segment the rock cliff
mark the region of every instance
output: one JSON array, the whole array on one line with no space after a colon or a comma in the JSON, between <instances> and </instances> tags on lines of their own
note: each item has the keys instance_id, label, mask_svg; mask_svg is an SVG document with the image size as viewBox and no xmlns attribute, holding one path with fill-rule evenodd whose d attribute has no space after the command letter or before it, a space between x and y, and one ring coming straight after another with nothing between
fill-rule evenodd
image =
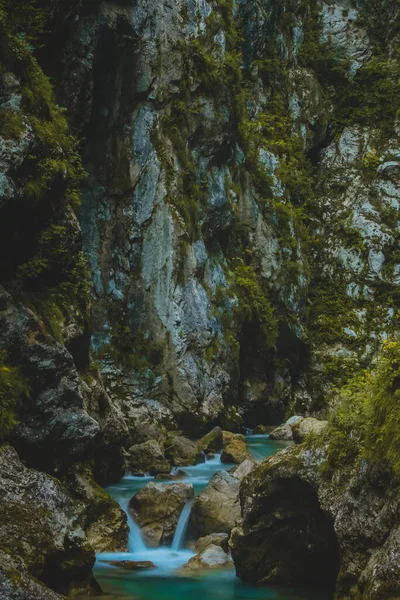
<instances>
[{"instance_id":1,"label":"rock cliff","mask_svg":"<svg viewBox=\"0 0 400 600\"><path fill-rule=\"evenodd\" d=\"M396 0L178 0L172 3L162 0L51 0L0 0L0 442L10 441L26 466L59 478L74 500L82 527L97 548L106 548L95 519L114 524L119 533L117 547L126 542L126 517L104 499L98 486L118 480L124 469L122 448L153 440L163 443L170 429L197 436L217 425L238 433L244 425L277 424L292 413L324 416L340 385L370 365L383 338L397 335L400 261L397 249L400 169L398 8ZM37 584L28 577L37 577L27 562L26 590ZM96 512L85 509L93 500Z\"/></svg>"}]
</instances>

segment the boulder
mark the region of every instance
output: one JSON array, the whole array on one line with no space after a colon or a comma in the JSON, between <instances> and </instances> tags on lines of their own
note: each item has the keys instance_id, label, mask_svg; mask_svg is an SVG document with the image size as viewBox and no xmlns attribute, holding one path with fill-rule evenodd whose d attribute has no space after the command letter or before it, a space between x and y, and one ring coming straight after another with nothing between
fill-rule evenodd
<instances>
[{"instance_id":1,"label":"boulder","mask_svg":"<svg viewBox=\"0 0 400 600\"><path fill-rule=\"evenodd\" d=\"M257 461L251 456L250 456L237 466L230 470L230 474L240 481L246 477L250 473L253 471L257 464Z\"/></svg>"},{"instance_id":2,"label":"boulder","mask_svg":"<svg viewBox=\"0 0 400 600\"><path fill-rule=\"evenodd\" d=\"M286 423L282 425L273 430L269 435L269 439L279 441L292 441L293 439L293 434L291 426Z\"/></svg>"},{"instance_id":3,"label":"boulder","mask_svg":"<svg viewBox=\"0 0 400 600\"><path fill-rule=\"evenodd\" d=\"M76 507L63 486L55 479L46 474L27 468L22 464L15 450L8 445L1 445L0 453L0 547L17 556L23 561L28 573L58 592L67 594L71 589L91 581L91 569L95 560L95 554L81 526Z\"/></svg>"},{"instance_id":4,"label":"boulder","mask_svg":"<svg viewBox=\"0 0 400 600\"><path fill-rule=\"evenodd\" d=\"M129 511L134 520L142 530L142 536L146 544L151 547L155 547L171 544L178 522L181 513L186 503L193 498L194 494L193 486L191 484L179 483L166 484L160 483L150 482L132 498L129 504Z\"/></svg>"},{"instance_id":5,"label":"boulder","mask_svg":"<svg viewBox=\"0 0 400 600\"><path fill-rule=\"evenodd\" d=\"M90 465L78 463L71 468L67 475L63 477L62 482L69 492L71 497L76 501L76 508L88 540L96 552L115 552L127 550L128 528L126 515L117 502L95 482Z\"/></svg>"},{"instance_id":6,"label":"boulder","mask_svg":"<svg viewBox=\"0 0 400 600\"><path fill-rule=\"evenodd\" d=\"M214 533L207 536L199 538L194 547L194 552L197 554L201 554L205 549L211 545L220 546L227 554L229 549L228 542L230 536L226 533Z\"/></svg>"},{"instance_id":7,"label":"boulder","mask_svg":"<svg viewBox=\"0 0 400 600\"><path fill-rule=\"evenodd\" d=\"M45 586L31 575L22 559L11 555L0 550L0 598L3 600L65 600L65 597L58 594Z\"/></svg>"},{"instance_id":8,"label":"boulder","mask_svg":"<svg viewBox=\"0 0 400 600\"><path fill-rule=\"evenodd\" d=\"M182 436L171 436L167 438L165 450L165 454L168 460L175 466L186 466L193 465L205 462L205 454L199 449L197 445L187 438Z\"/></svg>"},{"instance_id":9,"label":"boulder","mask_svg":"<svg viewBox=\"0 0 400 600\"><path fill-rule=\"evenodd\" d=\"M268 434L271 430L271 426L259 425L254 428L252 433L256 435L264 434Z\"/></svg>"},{"instance_id":10,"label":"boulder","mask_svg":"<svg viewBox=\"0 0 400 600\"><path fill-rule=\"evenodd\" d=\"M239 501L239 495L240 481L225 471L219 471L213 475L207 486L196 499L193 506L190 519L192 527L198 537L206 536L216 532L229 533L239 520L241 515Z\"/></svg>"},{"instance_id":11,"label":"boulder","mask_svg":"<svg viewBox=\"0 0 400 600\"><path fill-rule=\"evenodd\" d=\"M204 451L208 454L210 452L220 452L222 448L223 442L223 435L221 427L215 427L206 435L197 441L196 445L200 451Z\"/></svg>"},{"instance_id":12,"label":"boulder","mask_svg":"<svg viewBox=\"0 0 400 600\"><path fill-rule=\"evenodd\" d=\"M220 416L220 420L221 424L223 430L226 430L231 432L240 433L244 431L244 421L237 408L238 407L231 406L225 407L223 411Z\"/></svg>"},{"instance_id":13,"label":"boulder","mask_svg":"<svg viewBox=\"0 0 400 600\"><path fill-rule=\"evenodd\" d=\"M223 549L219 546L211 544L200 553L190 559L179 571L181 574L188 574L193 571L228 568L232 566L232 560L229 555L225 553Z\"/></svg>"},{"instance_id":14,"label":"boulder","mask_svg":"<svg viewBox=\"0 0 400 600\"><path fill-rule=\"evenodd\" d=\"M235 434L228 432L223 431L223 450L221 454L221 462L226 463L232 463L239 464L245 460L249 455L245 438L242 434Z\"/></svg>"},{"instance_id":15,"label":"boulder","mask_svg":"<svg viewBox=\"0 0 400 600\"><path fill-rule=\"evenodd\" d=\"M321 421L317 419L311 417L307 417L292 426L293 438L296 443L302 443L309 434L316 435L320 435L325 432L328 426L328 421Z\"/></svg>"},{"instance_id":16,"label":"boulder","mask_svg":"<svg viewBox=\"0 0 400 600\"><path fill-rule=\"evenodd\" d=\"M181 469L180 469L175 472L167 474L162 473L155 475L155 480L172 481L177 481L186 477L187 477L187 473Z\"/></svg>"},{"instance_id":17,"label":"boulder","mask_svg":"<svg viewBox=\"0 0 400 600\"><path fill-rule=\"evenodd\" d=\"M159 473L169 473L171 469L171 464L165 457L158 442L154 440L149 440L144 443L132 446L129 450L128 456L126 460L129 471L134 475L143 475L147 473L151 475L155 475Z\"/></svg>"},{"instance_id":18,"label":"boulder","mask_svg":"<svg viewBox=\"0 0 400 600\"><path fill-rule=\"evenodd\" d=\"M120 560L122 561L114 560L107 560L103 561L100 561L106 563L119 568L129 570L144 570L149 569L156 568L156 565L151 561L142 561Z\"/></svg>"}]
</instances>

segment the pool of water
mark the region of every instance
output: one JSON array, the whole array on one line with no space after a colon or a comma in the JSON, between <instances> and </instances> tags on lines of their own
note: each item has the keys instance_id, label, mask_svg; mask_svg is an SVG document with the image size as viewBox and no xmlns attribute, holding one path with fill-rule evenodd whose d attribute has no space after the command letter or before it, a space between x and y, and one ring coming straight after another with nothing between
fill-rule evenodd
<instances>
[{"instance_id":1,"label":"pool of water","mask_svg":"<svg viewBox=\"0 0 400 600\"><path fill-rule=\"evenodd\" d=\"M139 527L127 516L131 530L129 540L129 552L98 554L94 569L94 573L105 594L104 600L182 600L267 600L331 600L332 595L324 591L257 587L248 585L237 578L233 567L227 570L192 576L180 575L179 570L194 554L186 545L184 531L190 510L190 506L182 516L180 541L175 539L172 549L164 547L155 549L146 548L141 538ZM193 484L196 496L203 490L214 473L222 469L229 470L233 465L221 463L220 456L216 455L213 459L198 465L184 468L186 475L181 481ZM136 477L127 475L117 484L106 489L126 512L130 498L150 481L152 477ZM266 435L247 436L248 449L256 459L260 460L275 453L288 445L287 443L270 441ZM108 560L133 560L137 561L150 560L156 565L155 569L140 571L130 571L117 568L107 563Z\"/></svg>"}]
</instances>

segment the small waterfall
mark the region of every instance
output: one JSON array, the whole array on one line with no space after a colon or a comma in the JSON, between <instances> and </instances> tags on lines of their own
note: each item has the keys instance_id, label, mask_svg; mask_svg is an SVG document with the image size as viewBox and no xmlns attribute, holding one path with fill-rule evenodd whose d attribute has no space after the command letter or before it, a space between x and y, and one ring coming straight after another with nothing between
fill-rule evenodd
<instances>
[{"instance_id":1,"label":"small waterfall","mask_svg":"<svg viewBox=\"0 0 400 600\"><path fill-rule=\"evenodd\" d=\"M143 552L147 550L147 548L142 538L140 529L138 525L134 521L130 515L128 510L129 502L130 501L126 501L121 507L127 515L127 520L130 531L129 530L128 545L128 553L134 553Z\"/></svg>"},{"instance_id":2,"label":"small waterfall","mask_svg":"<svg viewBox=\"0 0 400 600\"><path fill-rule=\"evenodd\" d=\"M176 531L173 540L172 546L172 550L178 551L183 543L187 528L189 520L192 505L192 501L188 501L183 508L179 518Z\"/></svg>"}]
</instances>

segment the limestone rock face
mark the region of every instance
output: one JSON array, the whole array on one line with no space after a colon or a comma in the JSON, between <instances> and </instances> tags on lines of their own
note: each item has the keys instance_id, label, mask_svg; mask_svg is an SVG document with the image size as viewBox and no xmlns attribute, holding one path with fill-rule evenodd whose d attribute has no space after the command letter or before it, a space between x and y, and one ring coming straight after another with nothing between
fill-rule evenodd
<instances>
[{"instance_id":1,"label":"limestone rock face","mask_svg":"<svg viewBox=\"0 0 400 600\"><path fill-rule=\"evenodd\" d=\"M213 475L207 486L196 499L193 505L190 520L192 527L198 536L207 536L215 532L230 533L233 527L235 527L240 518L239 491L240 484L239 480L224 471L219 471Z\"/></svg>"},{"instance_id":2,"label":"limestone rock face","mask_svg":"<svg viewBox=\"0 0 400 600\"><path fill-rule=\"evenodd\" d=\"M326 448L323 442L312 450L299 446L289 448L265 460L243 481L240 492L243 521L232 533L230 546L237 571L240 577L248 581L268 584L283 582L295 585L310 583L336 584L336 596L340 599L348 598L351 590L358 593L367 600L375 599L388 592L390 597L396 598L400 592L399 580L394 574L399 571L400 559L398 517L399 501L392 489L380 485L363 465L339 469L331 479L323 475L321 464L325 459Z\"/></svg>"},{"instance_id":3,"label":"limestone rock face","mask_svg":"<svg viewBox=\"0 0 400 600\"><path fill-rule=\"evenodd\" d=\"M129 454L127 458L127 466L130 472L134 475L143 475L147 473L151 475L155 475L159 473L169 473L171 469L171 464L165 457L158 442L154 440L149 440L149 441L133 446L129 450Z\"/></svg>"},{"instance_id":4,"label":"limestone rock face","mask_svg":"<svg viewBox=\"0 0 400 600\"><path fill-rule=\"evenodd\" d=\"M68 592L70 587L88 579L95 559L95 554L86 537L73 503L60 483L47 475L24 467L13 449L7 445L1 445L0 453L0 546L7 549L13 556L19 557L24 564L21 575L26 589L36 585L27 574L43 582L50 587L64 593Z\"/></svg>"},{"instance_id":5,"label":"limestone rock face","mask_svg":"<svg viewBox=\"0 0 400 600\"><path fill-rule=\"evenodd\" d=\"M167 484L150 482L132 498L129 504L129 511L135 521L141 528L143 538L148 546L153 547L171 544L178 523L179 517L186 503L193 498L194 492L192 484L177 483Z\"/></svg>"},{"instance_id":6,"label":"limestone rock face","mask_svg":"<svg viewBox=\"0 0 400 600\"><path fill-rule=\"evenodd\" d=\"M243 462L249 455L246 442L244 436L240 434L233 434L229 432L223 432L223 449L221 455L221 461L224 463L232 463L239 464Z\"/></svg>"}]
</instances>

